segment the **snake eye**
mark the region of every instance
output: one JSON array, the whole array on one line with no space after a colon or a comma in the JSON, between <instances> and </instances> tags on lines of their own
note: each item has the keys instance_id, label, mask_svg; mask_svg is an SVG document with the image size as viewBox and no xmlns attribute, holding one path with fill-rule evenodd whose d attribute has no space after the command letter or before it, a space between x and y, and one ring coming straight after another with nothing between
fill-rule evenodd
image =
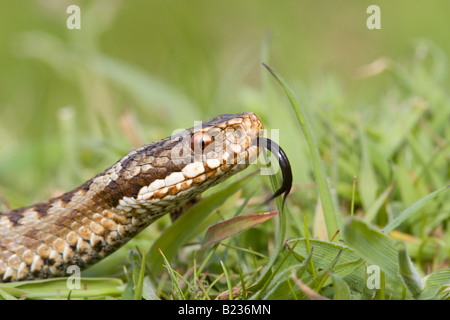
<instances>
[{"instance_id":1,"label":"snake eye","mask_svg":"<svg viewBox=\"0 0 450 320\"><path fill-rule=\"evenodd\" d=\"M197 133L192 136L191 141L191 147L194 152L203 151L207 146L213 142L213 138L209 135L205 133Z\"/></svg>"}]
</instances>

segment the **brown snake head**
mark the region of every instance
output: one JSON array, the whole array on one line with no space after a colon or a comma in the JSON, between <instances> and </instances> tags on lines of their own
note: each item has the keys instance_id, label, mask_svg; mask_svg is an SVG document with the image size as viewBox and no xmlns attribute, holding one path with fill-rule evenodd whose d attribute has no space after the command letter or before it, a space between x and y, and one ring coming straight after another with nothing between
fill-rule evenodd
<instances>
[{"instance_id":1,"label":"brown snake head","mask_svg":"<svg viewBox=\"0 0 450 320\"><path fill-rule=\"evenodd\" d=\"M192 128L158 141L143 146L130 152L108 169L89 180L79 187L60 196L32 206L8 211L0 213L0 282L39 279L66 275L67 266L76 265L83 269L102 259L117 249L158 218L174 210L212 186L224 180L255 162L260 150L255 142L263 125L258 116L252 112L232 115L221 115Z\"/></svg>"}]
</instances>

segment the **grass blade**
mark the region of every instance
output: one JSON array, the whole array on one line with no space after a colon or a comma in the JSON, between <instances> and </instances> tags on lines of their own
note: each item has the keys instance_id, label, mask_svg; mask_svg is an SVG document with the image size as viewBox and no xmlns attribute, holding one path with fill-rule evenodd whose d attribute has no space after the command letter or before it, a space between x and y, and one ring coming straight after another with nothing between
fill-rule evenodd
<instances>
[{"instance_id":1,"label":"grass blade","mask_svg":"<svg viewBox=\"0 0 450 320\"><path fill-rule=\"evenodd\" d=\"M141 261L141 265L139 270L137 279L133 279L135 285L134 294L134 300L141 300L142 298L143 285L145 273L145 249L142 253Z\"/></svg>"},{"instance_id":2,"label":"grass blade","mask_svg":"<svg viewBox=\"0 0 450 320\"><path fill-rule=\"evenodd\" d=\"M334 235L336 231L340 229L338 218L338 211L333 202L333 201L329 185L327 180L327 176L318 148L317 143L310 125L293 92L282 78L270 67L265 64L262 65L270 72L282 87L288 98L296 114L298 121L303 132L309 149L313 167L317 182L325 218L328 237L330 238ZM338 241L341 236L338 235Z\"/></svg>"},{"instance_id":3,"label":"grass blade","mask_svg":"<svg viewBox=\"0 0 450 320\"><path fill-rule=\"evenodd\" d=\"M278 211L269 211L271 212L257 213L238 216L216 224L208 228L206 235L205 235L203 247L211 245L233 236L248 229L260 224L273 217L279 213Z\"/></svg>"},{"instance_id":4,"label":"grass blade","mask_svg":"<svg viewBox=\"0 0 450 320\"><path fill-rule=\"evenodd\" d=\"M350 300L350 291L349 287L345 281L340 277L337 275L331 272L330 276L333 282L334 292L334 300Z\"/></svg>"},{"instance_id":5,"label":"grass blade","mask_svg":"<svg viewBox=\"0 0 450 320\"><path fill-rule=\"evenodd\" d=\"M359 126L358 129L361 149L360 174L358 186L359 186L359 192L360 198L364 208L367 210L372 206L375 200L378 187L376 176L371 160L367 144L367 140L366 135L362 126Z\"/></svg>"},{"instance_id":6,"label":"grass blade","mask_svg":"<svg viewBox=\"0 0 450 320\"><path fill-rule=\"evenodd\" d=\"M416 299L424 289L424 284L420 276L417 271L414 267L410 259L406 250L406 245L402 241L398 241L397 244L398 251L399 269L399 273L402 278L405 285L411 293Z\"/></svg>"},{"instance_id":7,"label":"grass blade","mask_svg":"<svg viewBox=\"0 0 450 320\"><path fill-rule=\"evenodd\" d=\"M392 292L397 299L400 295L403 282L399 274L398 251L395 245L395 241L379 230L367 224L359 219L350 217L345 223L343 231L343 237L347 245L359 256L371 265L378 266L381 270L385 272L387 281L386 293L388 294Z\"/></svg>"},{"instance_id":8,"label":"grass blade","mask_svg":"<svg viewBox=\"0 0 450 320\"><path fill-rule=\"evenodd\" d=\"M403 222L410 217L416 212L420 209L428 202L433 199L443 191L447 189L449 189L450 186L446 186L444 187L439 189L433 192L419 200L410 206L400 214L397 218L393 220L384 227L383 232L388 233L397 227Z\"/></svg>"},{"instance_id":9,"label":"grass blade","mask_svg":"<svg viewBox=\"0 0 450 320\"><path fill-rule=\"evenodd\" d=\"M179 300L185 300L185 297L181 288L179 284L177 275L175 271L171 267L169 262L161 249L159 249L159 251L163 259L165 266L168 271L170 277L175 290L176 295Z\"/></svg>"},{"instance_id":10,"label":"grass blade","mask_svg":"<svg viewBox=\"0 0 450 320\"><path fill-rule=\"evenodd\" d=\"M1 284L0 288L16 298L24 297L28 299L66 299L70 293L70 297L72 300L77 299L97 299L100 297L120 297L123 291L121 288L123 284L122 280L114 278L81 278L80 289L69 289L67 285L68 278L56 278L54 279L50 279L34 281L26 281L6 283ZM14 288L14 290L9 289Z\"/></svg>"},{"instance_id":11,"label":"grass blade","mask_svg":"<svg viewBox=\"0 0 450 320\"><path fill-rule=\"evenodd\" d=\"M391 194L395 186L395 184L393 183L387 187L378 197L368 208L364 217L364 221L368 223L372 222L372 221L377 215L379 211L388 198Z\"/></svg>"},{"instance_id":12,"label":"grass blade","mask_svg":"<svg viewBox=\"0 0 450 320\"><path fill-rule=\"evenodd\" d=\"M425 287L418 299L422 300L427 299L433 299L439 297L439 295L443 295L448 294L448 288L450 288L450 269L446 269L438 270L427 276L425 280ZM447 290L447 292L444 291Z\"/></svg>"},{"instance_id":13,"label":"grass blade","mask_svg":"<svg viewBox=\"0 0 450 320\"><path fill-rule=\"evenodd\" d=\"M224 272L224 273L226 280L228 288L229 298L229 300L233 300L233 288L231 282L230 276L228 270L224 264L222 260L220 260L220 263Z\"/></svg>"},{"instance_id":14,"label":"grass blade","mask_svg":"<svg viewBox=\"0 0 450 320\"><path fill-rule=\"evenodd\" d=\"M9 293L7 292L15 289L10 288L1 288L0 286L0 300L17 300L17 298L13 295ZM20 292L21 294L23 293L21 292Z\"/></svg>"}]
</instances>

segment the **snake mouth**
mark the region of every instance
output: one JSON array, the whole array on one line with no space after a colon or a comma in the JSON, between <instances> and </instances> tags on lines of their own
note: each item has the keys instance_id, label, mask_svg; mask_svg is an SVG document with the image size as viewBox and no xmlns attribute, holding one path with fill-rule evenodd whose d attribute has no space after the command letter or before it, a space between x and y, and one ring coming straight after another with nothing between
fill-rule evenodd
<instances>
[{"instance_id":1,"label":"snake mouth","mask_svg":"<svg viewBox=\"0 0 450 320\"><path fill-rule=\"evenodd\" d=\"M269 150L274 155L278 162L282 173L282 177L283 181L281 186L271 197L266 200L266 203L279 196L283 194L283 205L284 205L286 198L290 191L292 187L293 177L290 163L284 151L278 144L271 140L267 138L261 137L257 137L253 142L260 148L265 148Z\"/></svg>"}]
</instances>

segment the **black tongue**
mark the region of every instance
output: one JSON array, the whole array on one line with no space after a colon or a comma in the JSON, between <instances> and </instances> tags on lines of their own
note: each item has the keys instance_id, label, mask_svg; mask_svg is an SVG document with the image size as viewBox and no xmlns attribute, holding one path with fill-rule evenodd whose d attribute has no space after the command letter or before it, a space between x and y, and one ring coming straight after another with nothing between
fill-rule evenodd
<instances>
[{"instance_id":1,"label":"black tongue","mask_svg":"<svg viewBox=\"0 0 450 320\"><path fill-rule=\"evenodd\" d=\"M266 200L266 203L279 196L284 193L283 200L283 206L287 196L291 190L293 177L291 167L288 159L286 155L279 145L269 139L261 137L257 137L256 141L257 145L261 148L267 148L277 159L281 168L283 181L282 185L270 198Z\"/></svg>"}]
</instances>

